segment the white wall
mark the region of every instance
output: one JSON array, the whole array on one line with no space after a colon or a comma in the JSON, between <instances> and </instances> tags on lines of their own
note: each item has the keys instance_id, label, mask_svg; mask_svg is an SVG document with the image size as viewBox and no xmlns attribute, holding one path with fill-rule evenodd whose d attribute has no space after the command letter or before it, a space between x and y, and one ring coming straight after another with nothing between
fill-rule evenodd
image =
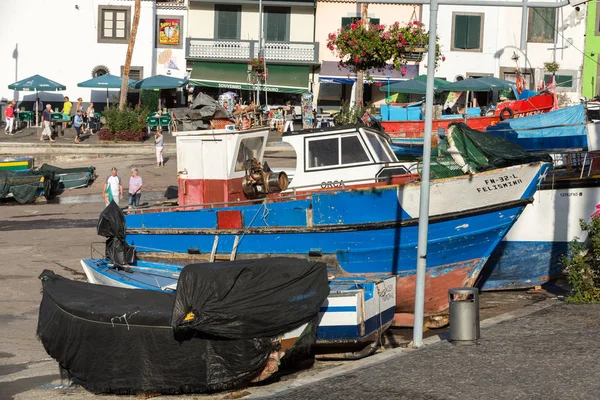
<instances>
[{"instance_id":1,"label":"white wall","mask_svg":"<svg viewBox=\"0 0 600 400\"><path fill-rule=\"evenodd\" d=\"M105 102L106 90L94 90L76 87L78 83L92 78L92 69L100 64L109 68L111 74L119 76L125 60L127 44L115 44L97 43L98 5L131 6L131 18L133 18L133 0L21 0L18 6L8 1L0 1L0 15L7 16L0 25L0 58L4 61L0 77L0 98L24 100L29 101L35 98L34 94L26 92L14 92L6 87L10 84L35 74L39 74L67 86L65 91L40 94L41 101L54 103L58 106L65 94L73 100L81 96L84 101ZM148 77L156 73L165 73L153 59L154 33L153 1L142 1L140 21L131 65L144 67L144 77ZM172 52L181 65L179 71L171 70L173 76L183 76L185 72L185 46ZM159 15L186 15L186 10L158 10ZM18 51L18 59L12 58L16 47ZM111 95L118 95L118 91L111 91ZM163 50L158 48L156 56Z\"/></svg>"}]
</instances>

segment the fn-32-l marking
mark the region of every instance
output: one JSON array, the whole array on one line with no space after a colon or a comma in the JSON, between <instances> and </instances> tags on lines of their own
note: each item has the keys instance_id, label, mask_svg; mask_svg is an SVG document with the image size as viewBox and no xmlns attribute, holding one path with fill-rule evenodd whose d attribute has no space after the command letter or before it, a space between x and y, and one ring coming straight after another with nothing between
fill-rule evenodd
<instances>
[{"instance_id":1,"label":"fn-32-l marking","mask_svg":"<svg viewBox=\"0 0 600 400\"><path fill-rule=\"evenodd\" d=\"M514 174L510 175L501 176L497 178L493 179L487 179L483 182L485 182L486 186L480 187L477 188L478 193L487 192L498 190L519 185L524 182Z\"/></svg>"}]
</instances>

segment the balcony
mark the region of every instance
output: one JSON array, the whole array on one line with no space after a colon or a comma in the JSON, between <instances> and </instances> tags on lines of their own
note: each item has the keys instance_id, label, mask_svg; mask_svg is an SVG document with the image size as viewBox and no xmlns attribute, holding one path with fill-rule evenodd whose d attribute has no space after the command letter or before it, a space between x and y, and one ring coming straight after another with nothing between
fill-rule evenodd
<instances>
[{"instance_id":1,"label":"balcony","mask_svg":"<svg viewBox=\"0 0 600 400\"><path fill-rule=\"evenodd\" d=\"M246 62L251 59L258 56L259 45L258 41L252 40L222 40L191 38L187 38L186 45L186 59L191 60L222 61L225 60ZM319 65L318 58L319 44L315 42L266 42L264 45L265 58L267 63L272 62L281 64Z\"/></svg>"}]
</instances>

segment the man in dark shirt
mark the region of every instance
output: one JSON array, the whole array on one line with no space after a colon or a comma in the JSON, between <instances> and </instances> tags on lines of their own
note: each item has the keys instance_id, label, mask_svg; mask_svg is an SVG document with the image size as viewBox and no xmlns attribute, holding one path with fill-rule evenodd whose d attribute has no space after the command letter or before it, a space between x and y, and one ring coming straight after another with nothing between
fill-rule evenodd
<instances>
[{"instance_id":1,"label":"man in dark shirt","mask_svg":"<svg viewBox=\"0 0 600 400\"><path fill-rule=\"evenodd\" d=\"M44 141L44 136L48 136L50 142L54 142L56 141L52 139L52 133L50 125L51 117L51 111L52 109L51 104L47 104L45 109L42 114L42 123L43 129L40 137L40 141Z\"/></svg>"}]
</instances>

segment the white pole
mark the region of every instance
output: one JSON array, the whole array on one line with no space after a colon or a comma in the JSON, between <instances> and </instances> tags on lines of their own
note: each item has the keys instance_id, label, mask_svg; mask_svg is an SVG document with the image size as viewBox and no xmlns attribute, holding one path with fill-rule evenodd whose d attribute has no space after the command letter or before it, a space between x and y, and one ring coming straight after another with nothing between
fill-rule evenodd
<instances>
[{"instance_id":1,"label":"white pole","mask_svg":"<svg viewBox=\"0 0 600 400\"><path fill-rule=\"evenodd\" d=\"M418 256L416 270L415 301L414 314L413 347L421 347L423 343L423 326L427 249L429 207L430 199L430 165L433 110L435 65L436 59L436 41L438 0L430 0L429 37L427 67L425 120L423 155L423 162L421 176L418 239Z\"/></svg>"},{"instance_id":2,"label":"white pole","mask_svg":"<svg viewBox=\"0 0 600 400\"><path fill-rule=\"evenodd\" d=\"M264 57L262 57L262 53L263 21L263 13L262 0L259 0L259 29L258 52L258 58L260 59ZM260 83L258 78L257 81L257 93L256 91L257 100L255 105L258 106L260 103Z\"/></svg>"},{"instance_id":3,"label":"white pole","mask_svg":"<svg viewBox=\"0 0 600 400\"><path fill-rule=\"evenodd\" d=\"M39 109L38 111L39 105L39 96L36 87L35 91L36 97L35 109L36 119L36 127L39 126Z\"/></svg>"}]
</instances>

